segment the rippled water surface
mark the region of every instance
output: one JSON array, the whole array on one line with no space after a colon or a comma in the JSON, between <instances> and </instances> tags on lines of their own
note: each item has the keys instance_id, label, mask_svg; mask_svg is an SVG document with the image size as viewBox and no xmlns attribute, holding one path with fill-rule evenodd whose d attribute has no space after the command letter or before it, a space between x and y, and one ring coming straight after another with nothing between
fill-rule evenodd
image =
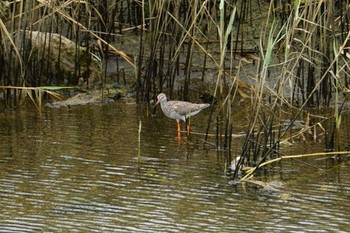
<instances>
[{"instance_id":1,"label":"rippled water surface","mask_svg":"<svg viewBox=\"0 0 350 233\"><path fill-rule=\"evenodd\" d=\"M224 160L212 150L205 149L198 140L203 139L202 135L193 134L191 139L182 138L179 145L176 139L176 127L175 121L165 118L162 113L152 118L145 107L137 105L130 100L101 106L88 106L45 110L41 118L36 112L15 112L0 115L0 232L243 232L348 232L350 228L350 174L349 163L345 162L327 171L309 167L293 169L293 164L285 163L285 167L288 171L274 175L271 180L271 188L263 189L250 186L230 186L230 179L225 172ZM205 132L208 115L204 113L193 118L192 127L193 132ZM138 128L142 121L140 150L138 150Z\"/></svg>"}]
</instances>

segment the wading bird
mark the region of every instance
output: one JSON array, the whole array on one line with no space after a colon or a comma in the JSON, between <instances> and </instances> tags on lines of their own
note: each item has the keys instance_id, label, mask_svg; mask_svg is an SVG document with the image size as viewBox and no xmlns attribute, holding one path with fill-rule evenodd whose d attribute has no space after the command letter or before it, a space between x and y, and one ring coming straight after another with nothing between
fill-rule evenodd
<instances>
[{"instance_id":1,"label":"wading bird","mask_svg":"<svg viewBox=\"0 0 350 233\"><path fill-rule=\"evenodd\" d=\"M186 123L186 127L187 135L189 135L190 131L189 118L195 115L201 111L202 110L210 106L210 104L199 104L183 101L167 101L167 97L164 93L160 93L157 97L157 101L154 107L160 103L163 113L168 117L176 120L177 122L177 129L178 137L180 137L180 131L181 129L180 124L180 120L184 121Z\"/></svg>"}]
</instances>

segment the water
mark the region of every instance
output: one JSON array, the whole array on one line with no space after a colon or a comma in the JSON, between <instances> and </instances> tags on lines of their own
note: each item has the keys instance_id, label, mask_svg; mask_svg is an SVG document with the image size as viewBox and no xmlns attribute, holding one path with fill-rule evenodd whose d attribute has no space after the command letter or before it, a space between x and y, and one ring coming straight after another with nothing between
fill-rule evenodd
<instances>
[{"instance_id":1,"label":"water","mask_svg":"<svg viewBox=\"0 0 350 233\"><path fill-rule=\"evenodd\" d=\"M193 134L191 139L182 138L179 145L176 139L176 123L160 114L153 118L145 106L138 106L131 100L100 106L89 106L55 109L47 109L41 117L35 112L27 111L0 114L0 232L243 232L348 232L350 228L349 219L350 205L348 201L350 197L349 164L345 162L329 170L323 170L302 165L296 162L286 162L282 165L285 172L278 172L278 169L267 178L271 188L262 189L250 184L234 186L230 185L230 179L225 172L224 160L213 151L204 148L198 141L205 136ZM205 132L207 116L204 112L193 118L192 127L193 132ZM140 151L138 149L138 130L140 120L142 124ZM324 164L325 160L319 160L319 164ZM316 159L308 159L312 164Z\"/></svg>"}]
</instances>

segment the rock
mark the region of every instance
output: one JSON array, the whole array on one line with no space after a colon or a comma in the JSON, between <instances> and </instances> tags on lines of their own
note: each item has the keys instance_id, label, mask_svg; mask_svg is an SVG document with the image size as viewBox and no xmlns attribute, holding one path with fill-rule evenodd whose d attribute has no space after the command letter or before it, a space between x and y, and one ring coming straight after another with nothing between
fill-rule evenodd
<instances>
[{"instance_id":1,"label":"rock","mask_svg":"<svg viewBox=\"0 0 350 233\"><path fill-rule=\"evenodd\" d=\"M78 80L82 79L86 84L90 86L100 81L103 73L101 62L94 56L92 54L88 47L82 47L76 44L76 43L61 35L56 33L49 33L37 31L32 31L26 30L26 39L29 40L31 48L31 59L36 59L42 62L48 70L55 75L62 74L66 77L74 77L74 74L77 68L79 68L81 76L76 78L74 85L78 84Z\"/></svg>"}]
</instances>

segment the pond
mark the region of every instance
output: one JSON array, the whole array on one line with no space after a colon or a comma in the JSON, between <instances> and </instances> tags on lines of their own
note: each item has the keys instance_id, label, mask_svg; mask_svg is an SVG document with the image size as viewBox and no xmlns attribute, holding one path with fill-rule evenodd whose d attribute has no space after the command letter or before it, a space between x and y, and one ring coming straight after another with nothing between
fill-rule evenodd
<instances>
[{"instance_id":1,"label":"pond","mask_svg":"<svg viewBox=\"0 0 350 233\"><path fill-rule=\"evenodd\" d=\"M134 100L130 99L104 105L51 109L45 109L41 117L35 111L20 111L0 114L0 232L244 232L348 232L350 228L350 171L348 162L340 163L328 170L315 168L291 161L283 163L279 169L265 179L272 184L270 190L247 185L232 185L225 169L224 158L213 149L204 148L201 141L205 137L200 133L192 135L189 139L183 136L179 144L176 138L176 121L166 118L158 109L157 116L151 116L151 109L135 104ZM209 113L205 111L192 119L192 132L205 132ZM141 121L140 148L138 146L138 129ZM319 163L332 163L332 161L319 159Z\"/></svg>"}]
</instances>

